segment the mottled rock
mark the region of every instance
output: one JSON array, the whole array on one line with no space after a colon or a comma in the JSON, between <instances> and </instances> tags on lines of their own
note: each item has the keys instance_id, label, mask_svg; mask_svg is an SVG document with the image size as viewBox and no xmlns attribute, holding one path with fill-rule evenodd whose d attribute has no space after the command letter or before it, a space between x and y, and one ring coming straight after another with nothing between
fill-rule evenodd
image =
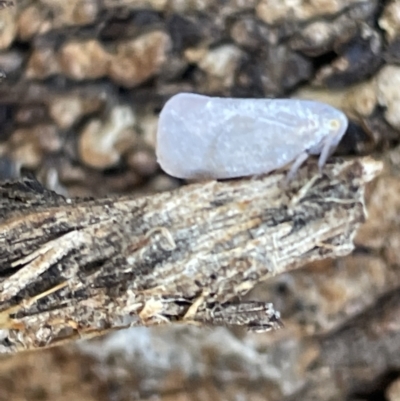
<instances>
[{"instance_id":1,"label":"mottled rock","mask_svg":"<svg viewBox=\"0 0 400 401\"><path fill-rule=\"evenodd\" d=\"M38 34L44 33L51 29L51 25L49 22L45 23L45 18L42 14L39 7L32 5L27 7L22 10L18 19L18 36L21 40L26 41Z\"/></svg>"},{"instance_id":2,"label":"mottled rock","mask_svg":"<svg viewBox=\"0 0 400 401\"><path fill-rule=\"evenodd\" d=\"M295 32L291 37L289 41L291 48L311 56L319 56L331 51L341 54L348 48L342 48L346 43L360 36L363 40L357 39L362 42L366 41L371 34L368 35L368 26L365 26L365 21L371 18L375 10L369 2L361 3L353 3L348 13L339 13L336 17L326 18L320 18L314 21L308 22L301 30L296 27L293 28ZM365 31L360 34L360 28Z\"/></svg>"},{"instance_id":3,"label":"mottled rock","mask_svg":"<svg viewBox=\"0 0 400 401\"><path fill-rule=\"evenodd\" d=\"M170 48L170 40L168 35L160 31L156 31L141 36L134 40L118 44L116 50L116 55L110 58L109 74L110 78L118 84L130 88L138 85L144 82L158 73L166 60L167 54Z\"/></svg>"},{"instance_id":4,"label":"mottled rock","mask_svg":"<svg viewBox=\"0 0 400 401\"><path fill-rule=\"evenodd\" d=\"M104 103L100 96L96 97L94 96L84 97L83 94L78 93L73 95L54 96L48 104L50 115L61 129L65 129L69 128L76 123L85 115L99 110Z\"/></svg>"},{"instance_id":5,"label":"mottled rock","mask_svg":"<svg viewBox=\"0 0 400 401\"><path fill-rule=\"evenodd\" d=\"M42 151L53 152L60 150L62 143L60 139L57 134L57 130L55 126L50 124L46 125L42 124L43 125L37 125L33 127L27 128L21 128L15 131L12 136L10 144L17 147L21 145L24 145L30 142L36 147Z\"/></svg>"},{"instance_id":6,"label":"mottled rock","mask_svg":"<svg viewBox=\"0 0 400 401\"><path fill-rule=\"evenodd\" d=\"M145 177L153 174L157 171L158 167L157 161L155 155L153 151L149 149L140 148L136 147L136 148L131 154L127 156L127 161L128 165L140 175Z\"/></svg>"},{"instance_id":7,"label":"mottled rock","mask_svg":"<svg viewBox=\"0 0 400 401\"><path fill-rule=\"evenodd\" d=\"M333 91L327 91L321 88L317 88L309 86L305 86L292 93L292 97L301 99L310 100L315 100L326 103L330 105L339 109L343 108L347 105L345 99L348 92L344 89Z\"/></svg>"},{"instance_id":8,"label":"mottled rock","mask_svg":"<svg viewBox=\"0 0 400 401\"><path fill-rule=\"evenodd\" d=\"M358 399L374 399L376 394L384 394L386 383L381 382L382 378L387 377L390 373L398 371L400 365L399 346L400 334L396 319L400 312L398 293L392 292L379 299L375 307L366 310L356 318L350 321L335 333L331 333L323 338L321 342L321 351L319 359L314 365L316 374L322 367L338 374L326 376L320 374L317 381L314 380L310 388L319 388L321 394L325 394L325 386L333 381L343 394L359 395ZM304 398L300 396L295 399L310 399L310 394L303 394ZM335 399L343 399L342 396Z\"/></svg>"},{"instance_id":9,"label":"mottled rock","mask_svg":"<svg viewBox=\"0 0 400 401\"><path fill-rule=\"evenodd\" d=\"M282 275L257 287L252 295L264 300L272 299L277 309L281 311L285 324L290 330L299 331L306 335L327 333L340 327L349 319L373 304L377 297L397 287L400 283L400 273L393 269L388 269L386 264L381 258L362 255L353 255L334 264L325 261L313 264L304 270Z\"/></svg>"},{"instance_id":10,"label":"mottled rock","mask_svg":"<svg viewBox=\"0 0 400 401\"><path fill-rule=\"evenodd\" d=\"M137 9L133 6L128 9L122 11L118 7L115 11L115 18L108 18L100 28L98 38L109 44L113 44L115 42L128 41L141 35L143 31L150 32L159 29L164 22L160 13L149 8Z\"/></svg>"},{"instance_id":11,"label":"mottled rock","mask_svg":"<svg viewBox=\"0 0 400 401\"><path fill-rule=\"evenodd\" d=\"M68 98L62 97L58 99L54 99L49 106L49 111L51 116L60 128L66 129L73 125L83 113L82 110L82 104L79 98Z\"/></svg>"},{"instance_id":12,"label":"mottled rock","mask_svg":"<svg viewBox=\"0 0 400 401\"><path fill-rule=\"evenodd\" d=\"M17 129L12 135L9 144L12 157L19 167L26 167L31 169L35 169L39 166L44 154L57 151L60 149L62 144L60 139L57 134L57 130L55 126L42 124L33 127Z\"/></svg>"},{"instance_id":13,"label":"mottled rock","mask_svg":"<svg viewBox=\"0 0 400 401\"><path fill-rule=\"evenodd\" d=\"M341 38L349 39L356 34L359 22L346 16L346 18L340 17L333 21L319 20L310 23L302 30L291 37L290 42L290 47L310 56L319 56L333 50L338 39L339 33Z\"/></svg>"},{"instance_id":14,"label":"mottled rock","mask_svg":"<svg viewBox=\"0 0 400 401\"><path fill-rule=\"evenodd\" d=\"M298 0L294 1L288 0L259 0L256 10L257 16L268 24L273 25L280 23L286 18L294 20L306 20L331 14L336 14L352 4L358 3L358 0L315 0L310 2Z\"/></svg>"},{"instance_id":15,"label":"mottled rock","mask_svg":"<svg viewBox=\"0 0 400 401\"><path fill-rule=\"evenodd\" d=\"M397 0L390 0L385 6L384 10L381 15L378 21L380 28L385 31L386 38L390 42L394 40L400 33L400 2Z\"/></svg>"},{"instance_id":16,"label":"mottled rock","mask_svg":"<svg viewBox=\"0 0 400 401\"><path fill-rule=\"evenodd\" d=\"M48 110L45 105L33 104L27 105L22 105L16 108L14 117L16 122L22 126L30 126L37 125L40 123L48 122L49 118L48 114Z\"/></svg>"},{"instance_id":17,"label":"mottled rock","mask_svg":"<svg viewBox=\"0 0 400 401\"><path fill-rule=\"evenodd\" d=\"M120 159L121 155L131 147L135 141L135 133L132 128L135 122L135 117L131 109L126 106L116 106L112 111L108 119L104 122L97 119L92 119L85 127L81 133L79 139L79 153L84 163L94 168L103 169L114 166Z\"/></svg>"},{"instance_id":18,"label":"mottled rock","mask_svg":"<svg viewBox=\"0 0 400 401\"><path fill-rule=\"evenodd\" d=\"M4 181L7 180L13 180L18 179L19 173L17 163L11 159L9 155L6 155L6 151L5 147L0 147L0 180Z\"/></svg>"},{"instance_id":19,"label":"mottled rock","mask_svg":"<svg viewBox=\"0 0 400 401\"><path fill-rule=\"evenodd\" d=\"M37 35L46 33L54 29L58 29L66 27L83 25L93 23L99 10L99 2L96 0L70 0L66 1L60 0L41 0L35 2L22 10L18 20L18 31L19 37L23 40L28 40Z\"/></svg>"},{"instance_id":20,"label":"mottled rock","mask_svg":"<svg viewBox=\"0 0 400 401\"><path fill-rule=\"evenodd\" d=\"M337 46L336 52L341 55L329 65L322 67L318 72L314 81L315 85L324 85L335 88L348 86L353 83L357 83L365 79L370 77L377 72L383 61L382 54L382 41L381 34L364 23L361 27L359 34L348 41Z\"/></svg>"},{"instance_id":21,"label":"mottled rock","mask_svg":"<svg viewBox=\"0 0 400 401\"><path fill-rule=\"evenodd\" d=\"M6 49L12 43L16 36L17 32L17 28L16 9L15 7L8 7L1 10L0 15L0 50Z\"/></svg>"},{"instance_id":22,"label":"mottled rock","mask_svg":"<svg viewBox=\"0 0 400 401\"><path fill-rule=\"evenodd\" d=\"M234 45L223 45L208 52L199 60L198 65L201 70L205 71L209 77L208 80L209 84L206 90L209 93L215 93L229 87L233 84L238 64L242 56L242 52Z\"/></svg>"},{"instance_id":23,"label":"mottled rock","mask_svg":"<svg viewBox=\"0 0 400 401\"><path fill-rule=\"evenodd\" d=\"M356 116L367 117L371 116L375 109L377 105L377 93L375 83L372 81L368 81L361 84L357 85L353 87L348 91L344 100L344 107L351 112Z\"/></svg>"},{"instance_id":24,"label":"mottled rock","mask_svg":"<svg viewBox=\"0 0 400 401\"><path fill-rule=\"evenodd\" d=\"M317 55L322 54L332 48L337 33L333 25L327 21L316 21L309 24L304 28L299 35L294 35L290 42L291 47L296 50L299 50L310 55Z\"/></svg>"},{"instance_id":25,"label":"mottled rock","mask_svg":"<svg viewBox=\"0 0 400 401\"><path fill-rule=\"evenodd\" d=\"M213 0L169 0L168 5L174 12L181 13L189 12L194 11L205 11L213 4Z\"/></svg>"},{"instance_id":26,"label":"mottled rock","mask_svg":"<svg viewBox=\"0 0 400 401\"><path fill-rule=\"evenodd\" d=\"M141 115L138 119L138 126L140 127L141 137L144 143L152 149L155 149L156 145L157 130L158 120L158 116L147 113L145 116Z\"/></svg>"},{"instance_id":27,"label":"mottled rock","mask_svg":"<svg viewBox=\"0 0 400 401\"><path fill-rule=\"evenodd\" d=\"M180 52L185 49L189 47L193 47L199 44L200 41L206 37L206 33L203 26L195 19L184 18L184 17L177 14L173 14L167 21L167 25L169 34L173 43L172 48L174 52Z\"/></svg>"},{"instance_id":28,"label":"mottled rock","mask_svg":"<svg viewBox=\"0 0 400 401\"><path fill-rule=\"evenodd\" d=\"M236 72L235 80L235 84L232 91L235 97L285 97L285 93L289 90L294 88L302 82L310 78L313 73L313 69L311 60L292 50L285 46L275 45L259 51L256 56L246 56Z\"/></svg>"},{"instance_id":29,"label":"mottled rock","mask_svg":"<svg viewBox=\"0 0 400 401\"><path fill-rule=\"evenodd\" d=\"M66 11L62 23L65 23L67 25L86 25L94 22L97 16L98 12L100 8L100 3L96 0L71 0L66 3L63 3ZM54 4L54 2L49 2Z\"/></svg>"},{"instance_id":30,"label":"mottled rock","mask_svg":"<svg viewBox=\"0 0 400 401\"><path fill-rule=\"evenodd\" d=\"M155 177L145 185L143 189L144 193L149 193L169 191L174 189L179 188L180 184L179 180L175 179L175 178L164 175L158 175Z\"/></svg>"},{"instance_id":31,"label":"mottled rock","mask_svg":"<svg viewBox=\"0 0 400 401\"><path fill-rule=\"evenodd\" d=\"M388 401L400 401L400 380L398 377L396 380L391 383L388 387L386 391L386 397Z\"/></svg>"},{"instance_id":32,"label":"mottled rock","mask_svg":"<svg viewBox=\"0 0 400 401\"><path fill-rule=\"evenodd\" d=\"M264 48L270 44L276 42L276 37L267 26L252 16L245 15L238 18L232 25L229 33L238 46L256 51Z\"/></svg>"},{"instance_id":33,"label":"mottled rock","mask_svg":"<svg viewBox=\"0 0 400 401\"><path fill-rule=\"evenodd\" d=\"M380 70L376 77L378 103L383 107L385 107L385 118L394 128L400 129L400 93L398 90L400 83L400 67L391 65L387 65Z\"/></svg>"},{"instance_id":34,"label":"mottled rock","mask_svg":"<svg viewBox=\"0 0 400 401\"><path fill-rule=\"evenodd\" d=\"M57 55L52 48L48 47L39 47L34 49L29 58L27 67L25 71L26 77L29 79L45 79L53 75L57 74L61 71Z\"/></svg>"},{"instance_id":35,"label":"mottled rock","mask_svg":"<svg viewBox=\"0 0 400 401\"><path fill-rule=\"evenodd\" d=\"M109 65L111 61L109 55L96 39L83 42L71 42L64 45L60 51L58 58L59 60L60 68L64 74L71 78L76 80L93 79L104 77L107 73Z\"/></svg>"},{"instance_id":36,"label":"mottled rock","mask_svg":"<svg viewBox=\"0 0 400 401\"><path fill-rule=\"evenodd\" d=\"M20 51L16 50L12 50L10 51L3 51L0 55L0 67L3 72L9 77L15 75L16 72L20 71L21 67L22 67L25 60L24 54Z\"/></svg>"},{"instance_id":37,"label":"mottled rock","mask_svg":"<svg viewBox=\"0 0 400 401\"><path fill-rule=\"evenodd\" d=\"M203 47L199 46L201 47L190 48L186 49L183 54L184 54L185 59L190 63L199 63L200 61L201 60L207 56L208 49L205 47Z\"/></svg>"},{"instance_id":38,"label":"mottled rock","mask_svg":"<svg viewBox=\"0 0 400 401\"><path fill-rule=\"evenodd\" d=\"M388 175L386 175L376 182L373 193L369 202L369 212L370 218L367 224L361 227L356 238L357 243L362 244L366 247L382 252L383 251L388 254L398 254L396 245L397 239L394 241L390 239L394 236L396 239L399 234L399 230L397 218L400 212L400 200L396 195L400 189L400 182L398 178ZM399 151L396 152L392 152L392 157L396 164L400 162ZM396 255L396 259L400 258ZM391 257L392 261L395 258Z\"/></svg>"},{"instance_id":39,"label":"mottled rock","mask_svg":"<svg viewBox=\"0 0 400 401\"><path fill-rule=\"evenodd\" d=\"M107 191L103 190L106 188L115 193L120 193L124 191L131 191L135 188L140 186L143 178L136 172L130 169L130 170L123 169L122 171L116 174L109 173L106 175L99 175L97 178L97 185L101 187L97 190L97 196L107 196Z\"/></svg>"},{"instance_id":40,"label":"mottled rock","mask_svg":"<svg viewBox=\"0 0 400 401\"><path fill-rule=\"evenodd\" d=\"M103 0L104 6L108 9L119 8L123 6L131 10L144 9L151 9L159 11L163 11L166 7L170 1L168 0Z\"/></svg>"}]
</instances>

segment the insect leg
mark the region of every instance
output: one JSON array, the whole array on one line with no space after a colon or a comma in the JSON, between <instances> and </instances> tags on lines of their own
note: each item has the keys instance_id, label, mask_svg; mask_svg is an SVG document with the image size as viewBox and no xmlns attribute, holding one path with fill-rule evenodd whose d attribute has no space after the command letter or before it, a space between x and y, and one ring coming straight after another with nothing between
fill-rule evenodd
<instances>
[{"instance_id":1,"label":"insect leg","mask_svg":"<svg viewBox=\"0 0 400 401\"><path fill-rule=\"evenodd\" d=\"M337 132L331 132L326 138L323 142L322 145L320 155L318 162L318 167L320 172L320 174L327 160L334 152L336 148L337 144Z\"/></svg>"},{"instance_id":2,"label":"insect leg","mask_svg":"<svg viewBox=\"0 0 400 401\"><path fill-rule=\"evenodd\" d=\"M288 182L292 180L294 178L302 164L306 161L309 156L309 155L306 150L299 155L297 157L294 161L288 173L286 178L286 182Z\"/></svg>"}]
</instances>

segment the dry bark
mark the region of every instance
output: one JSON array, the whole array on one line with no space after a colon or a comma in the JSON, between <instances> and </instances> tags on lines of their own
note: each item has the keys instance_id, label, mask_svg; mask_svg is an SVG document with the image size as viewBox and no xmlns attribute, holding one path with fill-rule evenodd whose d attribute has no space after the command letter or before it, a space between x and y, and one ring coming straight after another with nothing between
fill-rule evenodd
<instances>
[{"instance_id":1,"label":"dry bark","mask_svg":"<svg viewBox=\"0 0 400 401\"><path fill-rule=\"evenodd\" d=\"M0 327L7 330L1 343L0 352L7 352L44 347L86 336L98 335L109 330L138 325L156 325L168 322L191 322L202 324L244 326L253 331L263 331L279 327L279 315L270 303L239 300L258 282L315 260L346 255L352 250L355 231L365 218L363 194L365 186L380 170L381 164L370 159L338 161L327 166L321 176L312 162L300 171L298 179L286 185L283 172L260 177L222 182L214 181L189 185L177 190L139 198L125 197L102 199L67 199L43 188L35 181L28 179L3 184L0 188L0 240L2 244L0 254Z\"/></svg>"}]
</instances>

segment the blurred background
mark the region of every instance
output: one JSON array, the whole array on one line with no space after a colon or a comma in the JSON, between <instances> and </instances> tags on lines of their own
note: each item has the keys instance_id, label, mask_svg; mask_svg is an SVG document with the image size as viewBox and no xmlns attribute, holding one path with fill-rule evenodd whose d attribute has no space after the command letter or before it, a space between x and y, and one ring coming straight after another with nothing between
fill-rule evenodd
<instances>
[{"instance_id":1,"label":"blurred background","mask_svg":"<svg viewBox=\"0 0 400 401\"><path fill-rule=\"evenodd\" d=\"M66 196L104 196L112 194L148 194L175 188L184 183L160 172L154 153L158 113L171 95L183 91L234 97L296 97L323 101L345 111L350 120L349 128L337 152L350 158L370 153L385 162L385 171L367 190L369 218L355 238L356 249L350 257L316 263L257 286L249 297L274 303L281 312L285 326L280 332L253 334L224 328L201 328L186 326L125 330L97 339L43 351L0 357L0 401L93 400L105 401L146 400L352 400L400 401L400 139L400 0L14 0L15 5L0 9L0 69L6 74L0 83L0 179L10 179L31 172L47 187Z\"/></svg>"}]
</instances>

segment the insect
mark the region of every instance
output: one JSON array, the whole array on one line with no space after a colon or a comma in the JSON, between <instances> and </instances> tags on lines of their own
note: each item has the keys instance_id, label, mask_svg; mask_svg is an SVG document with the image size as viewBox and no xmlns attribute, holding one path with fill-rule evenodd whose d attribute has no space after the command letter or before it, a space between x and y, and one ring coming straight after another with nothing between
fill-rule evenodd
<instances>
[{"instance_id":1,"label":"insect","mask_svg":"<svg viewBox=\"0 0 400 401\"><path fill-rule=\"evenodd\" d=\"M347 128L348 120L344 113L326 104L314 101L291 99L244 99L211 97L189 93L181 93L172 97L165 105L161 112L158 125L156 150L158 161L163 170L173 176L186 179L226 179L267 173L282 167L293 162L287 177L292 178L309 155L320 155L318 163L320 171L339 143Z\"/></svg>"}]
</instances>

